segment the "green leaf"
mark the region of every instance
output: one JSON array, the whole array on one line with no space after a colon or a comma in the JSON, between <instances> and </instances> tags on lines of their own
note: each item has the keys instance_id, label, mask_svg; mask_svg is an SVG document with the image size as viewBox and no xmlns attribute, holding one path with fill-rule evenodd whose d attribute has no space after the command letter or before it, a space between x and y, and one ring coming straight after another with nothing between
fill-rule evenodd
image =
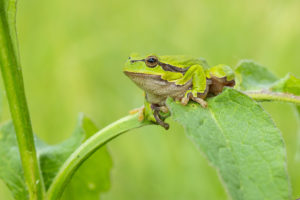
<instances>
[{"instance_id":1,"label":"green leaf","mask_svg":"<svg viewBox=\"0 0 300 200\"><path fill-rule=\"evenodd\" d=\"M75 131L71 136L70 138L63 142L59 144L55 145L48 145L39 140L36 142L37 146L37 150L39 154L39 158L46 189L49 187L53 179L57 173L59 169L64 162L75 149L81 144L85 137L84 132L81 128L79 124Z\"/></svg>"},{"instance_id":2,"label":"green leaf","mask_svg":"<svg viewBox=\"0 0 300 200\"><path fill-rule=\"evenodd\" d=\"M250 60L244 60L240 61L235 71L237 85L236 83L236 88L243 91L258 90L264 89L268 89L274 82L278 80L276 76L273 74L266 68Z\"/></svg>"},{"instance_id":3,"label":"green leaf","mask_svg":"<svg viewBox=\"0 0 300 200\"><path fill-rule=\"evenodd\" d=\"M270 89L273 92L280 92L300 96L300 79L293 75L289 73L283 78L274 83ZM298 142L296 156L297 161L298 160L300 160L300 142ZM294 107L296 107L296 109L298 120L300 120L300 107L299 105ZM299 141L300 137L300 131L299 129L297 135L298 141ZM300 100L300 97L296 97L294 98L299 98Z\"/></svg>"},{"instance_id":4,"label":"green leaf","mask_svg":"<svg viewBox=\"0 0 300 200\"><path fill-rule=\"evenodd\" d=\"M279 80L271 73L264 67L252 61L241 61L238 66L236 70L236 83L237 83L235 88L246 93L249 96L258 101L277 101L293 103L300 106L300 96L295 96L300 94L300 80L294 76L289 74L284 78Z\"/></svg>"},{"instance_id":5,"label":"green leaf","mask_svg":"<svg viewBox=\"0 0 300 200\"><path fill-rule=\"evenodd\" d=\"M109 189L110 171L112 165L112 161L105 145L88 160L83 164L75 174L73 178L67 187L64 195L64 199L99 199L100 193ZM88 138L94 134L98 130L92 121L88 118L82 115L81 114L78 125L75 131L71 137L63 143L53 146L49 146L39 145L38 149L41 153L40 154L40 161L46 188L48 188L59 169L64 162L75 150L78 147Z\"/></svg>"},{"instance_id":6,"label":"green leaf","mask_svg":"<svg viewBox=\"0 0 300 200\"><path fill-rule=\"evenodd\" d=\"M112 167L111 157L109 155L106 148L101 148L84 163L75 174L70 182L66 188L63 195L62 199L69 200L69 199L76 200L88 199L91 200L98 200L101 193L107 191L110 187L110 171Z\"/></svg>"},{"instance_id":7,"label":"green leaf","mask_svg":"<svg viewBox=\"0 0 300 200\"><path fill-rule=\"evenodd\" d=\"M12 122L4 123L0 128L0 177L8 187L12 193L15 199L20 200L29 198L23 174L23 170L21 164L20 156L16 136L15 131Z\"/></svg>"},{"instance_id":8,"label":"green leaf","mask_svg":"<svg viewBox=\"0 0 300 200\"><path fill-rule=\"evenodd\" d=\"M288 74L283 78L274 83L270 89L271 91L275 92L279 92L288 93L300 96L300 79L290 74Z\"/></svg>"},{"instance_id":9,"label":"green leaf","mask_svg":"<svg viewBox=\"0 0 300 200\"><path fill-rule=\"evenodd\" d=\"M271 73L268 69L252 61L246 60L242 60L238 65L235 71L236 75L237 82L236 89L243 91L262 91L279 92L283 93L296 95L300 96L300 79L293 75L287 74L284 78L280 79L276 78L276 76Z\"/></svg>"},{"instance_id":10,"label":"green leaf","mask_svg":"<svg viewBox=\"0 0 300 200\"><path fill-rule=\"evenodd\" d=\"M295 106L296 110L296 114L298 119L298 125L299 129L298 127L297 139L298 143L297 141L297 145L296 160L299 161L300 161L300 132L299 128L300 124L299 121L300 123L300 106Z\"/></svg>"},{"instance_id":11,"label":"green leaf","mask_svg":"<svg viewBox=\"0 0 300 200\"><path fill-rule=\"evenodd\" d=\"M66 188L62 199L82 200L83 199L98 200L101 193L107 191L110 186L110 171L112 167L112 161L110 156L107 150L106 146L103 146L86 161L79 169L75 174L70 182ZM84 117L82 121L81 127L78 127L78 130L86 135L85 140L91 136L99 130L96 127L88 118Z\"/></svg>"},{"instance_id":12,"label":"green leaf","mask_svg":"<svg viewBox=\"0 0 300 200\"><path fill-rule=\"evenodd\" d=\"M225 89L221 94L208 100L208 108L202 108L198 104L192 103L187 106L183 106L168 98L167 104L171 111L173 119L183 125L188 135L202 151L210 162L216 167L231 197L235 200L254 200L261 199L284 200L291 199L291 191L286 166L286 152L283 140L279 130L274 124L269 115L262 109L260 105L247 96L233 89Z\"/></svg>"},{"instance_id":13,"label":"green leaf","mask_svg":"<svg viewBox=\"0 0 300 200\"><path fill-rule=\"evenodd\" d=\"M81 166L69 184L64 195L64 199L99 199L100 193L107 190L109 187L109 176L112 165L112 162L105 145ZM36 137L35 138L37 149L45 185L48 188L61 166L69 156L76 148L97 131L96 127L90 119L82 115L80 115L79 123L75 131L71 137L65 141L57 145L47 145ZM13 124L10 122L0 127L0 176L10 189L15 199L28 199L28 194L22 173L21 163Z\"/></svg>"}]
</instances>

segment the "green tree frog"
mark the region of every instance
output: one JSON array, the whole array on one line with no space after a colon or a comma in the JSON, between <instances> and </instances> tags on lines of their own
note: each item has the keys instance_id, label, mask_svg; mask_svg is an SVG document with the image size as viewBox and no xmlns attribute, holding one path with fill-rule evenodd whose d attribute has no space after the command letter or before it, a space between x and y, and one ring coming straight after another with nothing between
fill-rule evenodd
<instances>
[{"instance_id":1,"label":"green tree frog","mask_svg":"<svg viewBox=\"0 0 300 200\"><path fill-rule=\"evenodd\" d=\"M166 107L165 100L169 97L181 102L181 104L186 105L191 100L197 102L203 107L207 107L207 103L204 99L208 96L215 96L222 92L224 86L232 87L235 85L234 74L233 70L228 66L222 64L210 67L204 59L187 56L161 56L153 54L145 56L141 56L137 54L132 54L128 59L123 70L126 75L140 88L145 91L145 103L142 108L134 110L133 112L139 112L139 119L142 120L146 119L160 125L166 129L168 129L169 125L163 121L169 114L168 108Z\"/></svg>"}]
</instances>

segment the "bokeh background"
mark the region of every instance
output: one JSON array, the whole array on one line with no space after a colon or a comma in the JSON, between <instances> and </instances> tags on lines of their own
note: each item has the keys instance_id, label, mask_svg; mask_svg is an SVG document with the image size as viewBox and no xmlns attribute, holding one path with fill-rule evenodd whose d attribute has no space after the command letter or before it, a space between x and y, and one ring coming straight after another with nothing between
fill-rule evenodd
<instances>
[{"instance_id":1,"label":"bokeh background","mask_svg":"<svg viewBox=\"0 0 300 200\"><path fill-rule=\"evenodd\" d=\"M234 67L239 60L245 58L252 59L266 66L281 78L288 72L300 76L300 0L253 0L249 1L233 0L229 1L211 0L154 0L150 1L130 0L81 0L19 0L17 19L18 34L25 84L34 130L40 137L49 143L54 144L66 139L71 133L76 123L78 113L83 112L93 119L100 128L128 114L130 109L140 106L143 102L143 92L132 83L122 72L123 64L131 52L166 54L184 54L205 57L211 65L223 63ZM114 161L114 167L111 174L111 190L102 196L102 200L192 199L228 199L215 171L207 162L204 157L186 137L181 127L169 120L171 127L169 131L164 131L161 127L149 126L125 134L109 143L110 151ZM287 148L288 168L292 184L294 197L300 197L300 160L296 161L298 123L293 109L290 105L277 103L268 104L262 104L271 114L282 132ZM0 200L11 199L7 188L0 181ZM3 110L2 120L9 119L7 105Z\"/></svg>"}]
</instances>

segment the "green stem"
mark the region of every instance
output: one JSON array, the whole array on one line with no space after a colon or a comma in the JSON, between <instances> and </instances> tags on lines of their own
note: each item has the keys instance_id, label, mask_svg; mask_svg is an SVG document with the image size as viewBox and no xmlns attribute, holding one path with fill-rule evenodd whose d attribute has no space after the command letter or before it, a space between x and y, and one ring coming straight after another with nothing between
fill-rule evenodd
<instances>
[{"instance_id":1,"label":"green stem","mask_svg":"<svg viewBox=\"0 0 300 200\"><path fill-rule=\"evenodd\" d=\"M59 199L62 194L65 187L70 180L71 180L72 176L82 163L87 159L98 149L109 141L121 134L126 132L132 129L140 127L149 124L149 122L139 122L137 113L136 115L130 115L119 120L109 125L96 133L87 140L75 150L65 162L54 179L47 192L47 200L55 200Z\"/></svg>"},{"instance_id":2,"label":"green stem","mask_svg":"<svg viewBox=\"0 0 300 200\"><path fill-rule=\"evenodd\" d=\"M292 103L299 105L300 105L300 96L298 96L291 94L278 92L264 91L257 91L253 92L246 92L244 93L252 98L257 101L278 101Z\"/></svg>"},{"instance_id":3,"label":"green stem","mask_svg":"<svg viewBox=\"0 0 300 200\"><path fill-rule=\"evenodd\" d=\"M5 14L0 13L0 65L10 108L11 114L16 132L18 143L26 184L28 188L30 199L35 200L40 200L44 198L44 188L43 181L39 167L33 137L33 133L28 109L25 96L22 74L21 69L17 60L17 56L14 50L11 36L9 30L7 20Z\"/></svg>"}]
</instances>

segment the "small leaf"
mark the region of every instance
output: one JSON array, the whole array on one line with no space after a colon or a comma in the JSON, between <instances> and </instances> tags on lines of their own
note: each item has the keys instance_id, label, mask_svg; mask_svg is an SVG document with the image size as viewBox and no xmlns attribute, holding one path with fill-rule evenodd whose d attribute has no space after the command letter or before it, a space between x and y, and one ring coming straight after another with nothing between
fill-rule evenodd
<instances>
[{"instance_id":1,"label":"small leaf","mask_svg":"<svg viewBox=\"0 0 300 200\"><path fill-rule=\"evenodd\" d=\"M75 174L68 186L66 188L63 195L62 199L83 200L81 199L98 200L101 193L107 191L110 187L110 172L112 165L111 158L105 148L101 148L83 164Z\"/></svg>"},{"instance_id":2,"label":"small leaf","mask_svg":"<svg viewBox=\"0 0 300 200\"><path fill-rule=\"evenodd\" d=\"M277 77L273 74L266 68L250 60L242 60L238 65L235 71L236 77L236 81L237 83L236 88L243 91L245 91L267 89L276 81L277 81Z\"/></svg>"},{"instance_id":3,"label":"small leaf","mask_svg":"<svg viewBox=\"0 0 300 200\"><path fill-rule=\"evenodd\" d=\"M57 173L59 169L64 162L69 156L81 143L84 139L84 132L78 128L77 128L75 132L72 135L72 136L65 141L59 144L55 145L48 145L39 140L36 141L37 149L38 153L43 176L46 188L47 190L50 185L53 179Z\"/></svg>"},{"instance_id":4,"label":"small leaf","mask_svg":"<svg viewBox=\"0 0 300 200\"><path fill-rule=\"evenodd\" d=\"M8 187L12 193L15 199L20 200L27 199L29 198L23 174L19 152L15 131L12 122L4 123L0 128L0 177Z\"/></svg>"},{"instance_id":5,"label":"small leaf","mask_svg":"<svg viewBox=\"0 0 300 200\"><path fill-rule=\"evenodd\" d=\"M273 84L270 90L276 92L281 92L288 93L300 96L300 79L290 74L287 74L285 77L279 80Z\"/></svg>"},{"instance_id":6,"label":"small leaf","mask_svg":"<svg viewBox=\"0 0 300 200\"><path fill-rule=\"evenodd\" d=\"M73 178L67 187L63 199L99 199L100 193L107 190L109 187L109 180L110 170L112 166L112 161L105 146L99 149L92 157L83 164L75 174ZM60 167L73 151L88 138L92 135L98 130L92 121L88 118L82 115L80 115L79 123L74 133L69 139L62 143L57 145L51 146L44 146L42 145L38 148L41 153L40 156L40 161L46 188L48 188Z\"/></svg>"},{"instance_id":7,"label":"small leaf","mask_svg":"<svg viewBox=\"0 0 300 200\"><path fill-rule=\"evenodd\" d=\"M179 123L183 125L188 135L202 151L210 162L216 167L229 193L234 200L254 200L261 199L284 200L291 199L291 191L286 166L286 152L283 140L279 130L274 124L269 115L255 102L247 96L232 89L225 89L221 94L208 100L208 108L202 108L198 104L192 103L186 106L182 106L169 98L167 102L173 117Z\"/></svg>"},{"instance_id":8,"label":"small leaf","mask_svg":"<svg viewBox=\"0 0 300 200\"><path fill-rule=\"evenodd\" d=\"M274 83L270 89L271 91L276 92L280 92L287 93L295 95L300 96L300 79L291 74L288 74L283 78ZM297 145L296 159L299 160L300 160L300 142L298 142ZM297 117L299 121L300 119L300 107L299 105L294 107L296 107ZM297 137L300 138L300 130L298 130Z\"/></svg>"},{"instance_id":9,"label":"small leaf","mask_svg":"<svg viewBox=\"0 0 300 200\"><path fill-rule=\"evenodd\" d=\"M110 186L110 171L112 167L112 160L107 150L106 146L102 147L89 158L78 170L73 177L69 184L66 188L62 199L83 200L81 199L98 200L101 193L107 191ZM91 136L98 131L95 125L88 118L84 117L82 121L82 125L78 128L85 132L86 136L85 140L86 139Z\"/></svg>"},{"instance_id":10,"label":"small leaf","mask_svg":"<svg viewBox=\"0 0 300 200\"><path fill-rule=\"evenodd\" d=\"M235 71L237 84L235 88L244 91L263 91L278 92L300 96L300 79L291 74L287 74L284 78L280 79L276 78L273 74L264 67L252 61L245 60L247 61L241 61Z\"/></svg>"},{"instance_id":11,"label":"small leaf","mask_svg":"<svg viewBox=\"0 0 300 200\"><path fill-rule=\"evenodd\" d=\"M298 129L298 131L297 138L298 136L297 140L298 138L297 142L298 141L297 145L296 160L299 161L300 161L300 132L299 127ZM299 122L300 120L300 106L296 106L297 117ZM300 123L298 122L298 128Z\"/></svg>"},{"instance_id":12,"label":"small leaf","mask_svg":"<svg viewBox=\"0 0 300 200\"><path fill-rule=\"evenodd\" d=\"M38 139L36 143L39 154L40 163L42 170L45 184L46 188L48 188L60 167L73 151L86 139L91 135L97 131L94 124L87 118L82 115L79 117L79 121L77 127L71 137L65 141L59 144L55 145L49 145L45 144ZM85 126L92 126L93 130L88 130Z\"/></svg>"}]
</instances>

